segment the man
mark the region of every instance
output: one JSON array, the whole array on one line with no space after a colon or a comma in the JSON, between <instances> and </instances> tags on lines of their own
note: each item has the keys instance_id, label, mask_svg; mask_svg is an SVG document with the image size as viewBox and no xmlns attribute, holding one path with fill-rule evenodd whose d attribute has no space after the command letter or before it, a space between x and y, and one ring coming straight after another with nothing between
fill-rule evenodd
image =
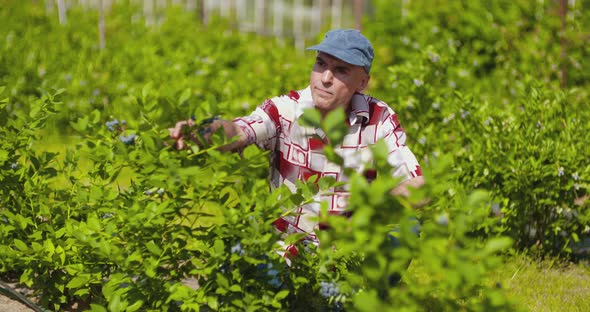
<instances>
[{"instance_id":1,"label":"man","mask_svg":"<svg viewBox=\"0 0 590 312\"><path fill-rule=\"evenodd\" d=\"M310 76L310 83L307 88L267 100L248 116L232 120L216 120L212 122L210 133L222 127L227 137L239 137L234 142L220 148L224 150L235 150L252 143L271 151L271 185L274 189L284 183L295 192L295 180L305 180L314 175L334 177L338 181L347 181L342 167L326 160L322 148L327 136L319 129L312 129L299 125L298 119L306 108L316 108L323 117L335 109L343 108L347 115L348 133L336 151L344 158L344 166L363 173L363 166L371 157L368 146L382 139L388 145L390 154L388 160L395 170L393 175L402 178L403 182L391 192L396 195L409 196L409 187L418 188L424 183L420 167L415 157L405 143L406 135L392 109L386 104L361 92L368 86L370 71L374 55L371 43L357 30L333 30L328 32L322 42L307 49L317 51L316 60ZM320 201L327 201L330 213L341 214L345 212L349 192L345 187L316 195L317 202L304 205L295 213L278 219L274 224L278 230L288 233L302 232L307 234L307 239L317 243L315 232L318 228L316 218L320 211ZM176 148L185 148L185 139L196 139L183 137L182 128L187 125L193 125L193 121L181 121L169 130L171 138L176 141ZM292 254L297 253L293 246L284 246Z\"/></svg>"}]
</instances>

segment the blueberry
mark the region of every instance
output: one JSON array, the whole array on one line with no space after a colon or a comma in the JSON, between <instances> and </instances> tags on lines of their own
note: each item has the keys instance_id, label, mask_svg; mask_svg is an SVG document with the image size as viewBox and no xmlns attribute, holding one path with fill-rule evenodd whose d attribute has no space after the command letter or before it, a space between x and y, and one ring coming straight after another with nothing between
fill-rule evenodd
<instances>
[{"instance_id":1,"label":"blueberry","mask_svg":"<svg viewBox=\"0 0 590 312\"><path fill-rule=\"evenodd\" d=\"M271 286L276 287L281 287L282 283L279 278L279 271L275 269L272 269L272 263L269 263L268 267L269 269L266 273L267 276L271 277L271 280L268 282Z\"/></svg>"},{"instance_id":2,"label":"blueberry","mask_svg":"<svg viewBox=\"0 0 590 312\"><path fill-rule=\"evenodd\" d=\"M236 245L232 246L230 250L232 254L237 254L241 256L245 254L245 252L241 245L242 244L238 242Z\"/></svg>"},{"instance_id":3,"label":"blueberry","mask_svg":"<svg viewBox=\"0 0 590 312\"><path fill-rule=\"evenodd\" d=\"M500 206L498 203L493 203L491 207L493 213L498 216L502 214Z\"/></svg>"},{"instance_id":4,"label":"blueberry","mask_svg":"<svg viewBox=\"0 0 590 312\"><path fill-rule=\"evenodd\" d=\"M113 122L107 121L105 124L109 131L112 131L110 132L114 131L114 125L111 123Z\"/></svg>"},{"instance_id":5,"label":"blueberry","mask_svg":"<svg viewBox=\"0 0 590 312\"><path fill-rule=\"evenodd\" d=\"M339 295L339 288L335 283L327 282L322 281L321 283L320 281L320 295L325 298L335 297Z\"/></svg>"},{"instance_id":6,"label":"blueberry","mask_svg":"<svg viewBox=\"0 0 590 312\"><path fill-rule=\"evenodd\" d=\"M123 135L119 137L120 141L124 143L126 145L130 145L134 144L136 136L135 134L131 134L127 136L125 136Z\"/></svg>"},{"instance_id":7,"label":"blueberry","mask_svg":"<svg viewBox=\"0 0 590 312\"><path fill-rule=\"evenodd\" d=\"M448 215L446 214L442 214L437 217L436 221L439 225L446 226L448 225Z\"/></svg>"}]
</instances>

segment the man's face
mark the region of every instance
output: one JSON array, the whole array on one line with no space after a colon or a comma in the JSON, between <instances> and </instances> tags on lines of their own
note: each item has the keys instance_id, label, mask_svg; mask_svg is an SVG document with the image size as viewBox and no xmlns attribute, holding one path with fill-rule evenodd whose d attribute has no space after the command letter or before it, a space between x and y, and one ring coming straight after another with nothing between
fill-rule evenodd
<instances>
[{"instance_id":1,"label":"man's face","mask_svg":"<svg viewBox=\"0 0 590 312\"><path fill-rule=\"evenodd\" d=\"M352 65L323 52L319 52L311 74L310 81L311 94L315 107L321 112L322 116L326 116L328 112L340 107L347 109L355 92L361 92L368 84L369 76L361 66Z\"/></svg>"}]
</instances>

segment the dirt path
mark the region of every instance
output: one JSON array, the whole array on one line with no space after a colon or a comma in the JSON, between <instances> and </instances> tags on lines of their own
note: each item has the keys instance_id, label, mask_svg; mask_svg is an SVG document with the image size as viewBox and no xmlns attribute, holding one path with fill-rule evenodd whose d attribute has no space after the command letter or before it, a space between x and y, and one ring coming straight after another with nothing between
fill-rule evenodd
<instances>
[{"instance_id":1,"label":"dirt path","mask_svg":"<svg viewBox=\"0 0 590 312\"><path fill-rule=\"evenodd\" d=\"M13 282L0 281L0 312L34 312L35 310L18 300L12 298L17 298L9 294L12 292L15 292L30 300L31 300L28 296L32 294L32 290L16 286L18 284Z\"/></svg>"},{"instance_id":2,"label":"dirt path","mask_svg":"<svg viewBox=\"0 0 590 312\"><path fill-rule=\"evenodd\" d=\"M30 312L34 311L32 310L23 304L22 304L18 301L11 299L11 298L0 295L0 312Z\"/></svg>"}]
</instances>

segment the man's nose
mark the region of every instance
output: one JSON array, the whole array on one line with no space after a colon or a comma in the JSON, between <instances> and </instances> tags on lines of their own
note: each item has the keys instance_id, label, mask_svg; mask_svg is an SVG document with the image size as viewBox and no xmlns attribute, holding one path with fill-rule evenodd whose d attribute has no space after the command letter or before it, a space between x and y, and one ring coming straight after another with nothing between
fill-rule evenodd
<instances>
[{"instance_id":1,"label":"man's nose","mask_svg":"<svg viewBox=\"0 0 590 312\"><path fill-rule=\"evenodd\" d=\"M331 70L328 70L328 69L324 71L322 75L322 82L324 83L328 83L332 81L333 75L331 71Z\"/></svg>"}]
</instances>

